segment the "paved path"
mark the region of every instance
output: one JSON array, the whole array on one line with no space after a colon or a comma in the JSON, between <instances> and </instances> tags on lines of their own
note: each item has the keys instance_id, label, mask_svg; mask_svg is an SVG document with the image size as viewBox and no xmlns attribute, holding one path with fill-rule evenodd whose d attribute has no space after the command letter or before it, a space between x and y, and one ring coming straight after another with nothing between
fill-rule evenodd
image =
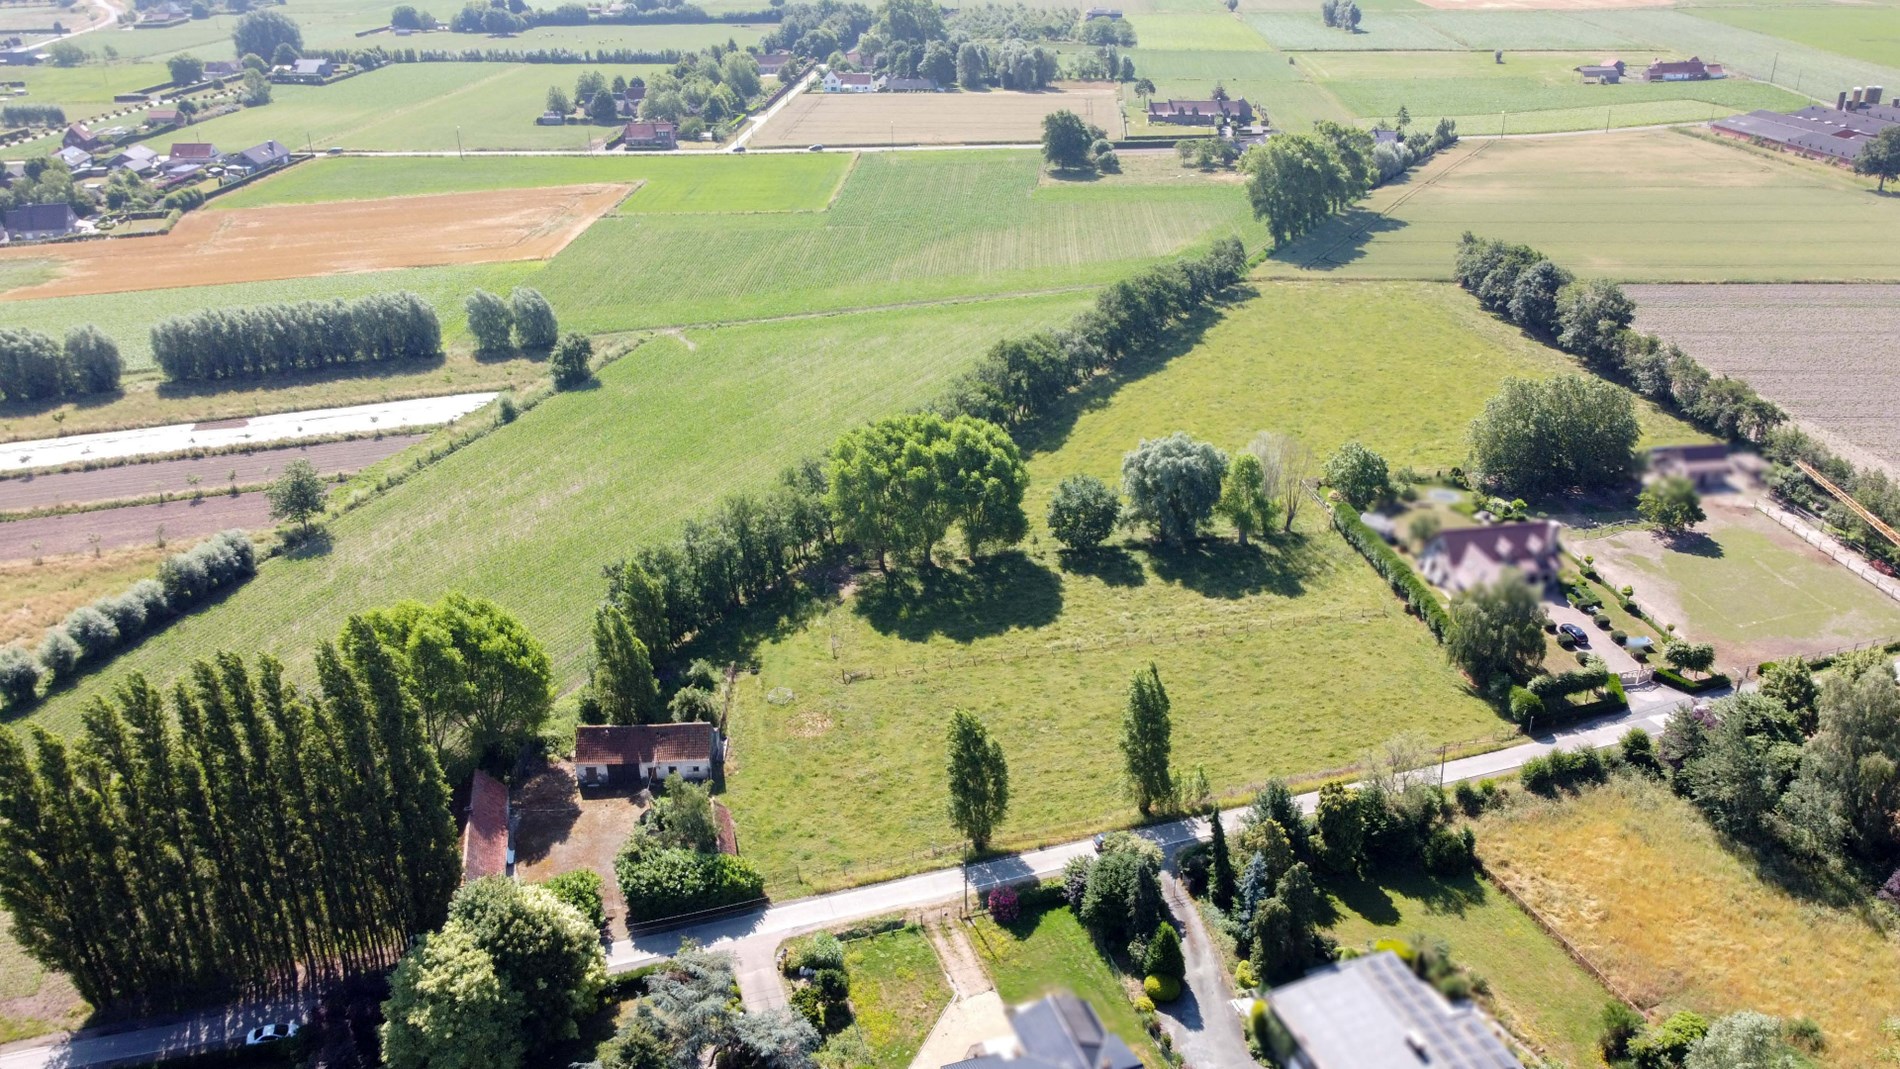
<instances>
[{"instance_id":1,"label":"paved path","mask_svg":"<svg viewBox=\"0 0 1900 1069\"><path fill-rule=\"evenodd\" d=\"M359 434L425 427L451 422L482 407L497 395L493 392L476 392L361 405L162 426L0 444L0 470L26 470L99 460L184 452L194 448L217 448L343 434Z\"/></svg>"},{"instance_id":2,"label":"paved path","mask_svg":"<svg viewBox=\"0 0 1900 1069\"><path fill-rule=\"evenodd\" d=\"M1198 908L1174 874L1163 873L1163 895L1180 931L1187 972L1187 988L1176 1002L1160 1007L1162 1020L1186 1063L1196 1069L1219 1069L1248 1066L1252 1060L1237 1017L1230 1009L1231 987L1221 959L1210 940Z\"/></svg>"},{"instance_id":3,"label":"paved path","mask_svg":"<svg viewBox=\"0 0 1900 1069\"><path fill-rule=\"evenodd\" d=\"M1546 612L1555 624L1572 624L1584 632L1586 644L1579 647L1601 658L1608 671L1626 676L1643 672L1645 668L1636 661L1628 650L1614 641L1609 632L1597 627L1591 615L1572 606L1560 597L1549 597L1543 603Z\"/></svg>"},{"instance_id":4,"label":"paved path","mask_svg":"<svg viewBox=\"0 0 1900 1069\"><path fill-rule=\"evenodd\" d=\"M84 1030L69 1037L46 1037L0 1050L0 1069L71 1069L141 1064L235 1046L253 1026L301 1017L309 1005L295 1000L238 1007L181 1018L161 1025L118 1031L110 1029Z\"/></svg>"},{"instance_id":5,"label":"paved path","mask_svg":"<svg viewBox=\"0 0 1900 1069\"><path fill-rule=\"evenodd\" d=\"M801 78L795 87L781 95L779 99L762 114L751 120L743 131L729 145L719 151L727 153L747 151L746 147L752 136L773 118L796 97L807 90L811 82L819 75L819 65L814 64Z\"/></svg>"}]
</instances>

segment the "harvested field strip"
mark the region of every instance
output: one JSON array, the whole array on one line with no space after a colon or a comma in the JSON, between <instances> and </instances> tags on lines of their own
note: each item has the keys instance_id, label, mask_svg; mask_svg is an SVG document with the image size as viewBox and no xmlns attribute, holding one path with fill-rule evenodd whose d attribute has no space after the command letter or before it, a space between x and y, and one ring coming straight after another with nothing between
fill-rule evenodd
<instances>
[{"instance_id":1,"label":"harvested field strip","mask_svg":"<svg viewBox=\"0 0 1900 1069\"><path fill-rule=\"evenodd\" d=\"M399 268L546 259L561 251L588 226L627 197L630 185L600 185L401 197L320 206L296 205L188 215L169 235L138 239L136 246L100 241L0 252L0 257L55 262L61 273L53 279L6 292L0 299L17 300L288 279Z\"/></svg>"},{"instance_id":2,"label":"harvested field strip","mask_svg":"<svg viewBox=\"0 0 1900 1069\"><path fill-rule=\"evenodd\" d=\"M1040 139L1042 118L1058 110L1070 110L1098 126L1119 131L1120 104L1116 87L1106 83L1065 83L1047 92L1025 93L1006 91L898 94L804 94L785 106L751 141L757 147L796 147L810 144L845 145L997 143L1028 143Z\"/></svg>"},{"instance_id":3,"label":"harvested field strip","mask_svg":"<svg viewBox=\"0 0 1900 1069\"><path fill-rule=\"evenodd\" d=\"M106 595L119 593L141 579L152 577L162 559L191 547L195 539L177 539L163 549L150 545L100 551L98 555L64 556L40 560L0 561L0 643L21 642L37 644L46 628L56 625L73 609ZM4 1000L7 980L5 940L0 940L0 1000Z\"/></svg>"},{"instance_id":4,"label":"harvested field strip","mask_svg":"<svg viewBox=\"0 0 1900 1069\"><path fill-rule=\"evenodd\" d=\"M42 556L89 552L95 548L115 548L157 543L162 540L192 538L231 528L254 530L272 526L266 494L257 492L235 495L208 493L200 500L175 500L162 503L11 521L0 523L0 560L19 560Z\"/></svg>"},{"instance_id":5,"label":"harvested field strip","mask_svg":"<svg viewBox=\"0 0 1900 1069\"><path fill-rule=\"evenodd\" d=\"M104 467L88 471L61 472L0 480L0 513L114 501L158 495L187 496L200 487L211 493L232 485L248 487L274 479L292 460L308 460L320 475L354 472L422 440L425 435L391 435L277 449L259 449L252 452Z\"/></svg>"}]
</instances>

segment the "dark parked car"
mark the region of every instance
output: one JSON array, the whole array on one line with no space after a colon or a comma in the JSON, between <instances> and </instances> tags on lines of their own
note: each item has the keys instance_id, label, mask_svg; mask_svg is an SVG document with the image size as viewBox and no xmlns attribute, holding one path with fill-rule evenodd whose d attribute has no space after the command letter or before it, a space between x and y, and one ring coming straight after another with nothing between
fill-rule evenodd
<instances>
[{"instance_id":1,"label":"dark parked car","mask_svg":"<svg viewBox=\"0 0 1900 1069\"><path fill-rule=\"evenodd\" d=\"M1561 634L1567 635L1581 645L1588 645L1588 634L1579 626L1569 623L1560 624L1558 629Z\"/></svg>"}]
</instances>

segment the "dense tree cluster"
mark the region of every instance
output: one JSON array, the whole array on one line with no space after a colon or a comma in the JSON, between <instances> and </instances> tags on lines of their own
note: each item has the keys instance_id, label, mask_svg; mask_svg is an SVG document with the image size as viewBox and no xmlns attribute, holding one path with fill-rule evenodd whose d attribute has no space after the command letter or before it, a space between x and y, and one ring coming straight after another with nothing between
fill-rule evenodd
<instances>
[{"instance_id":1,"label":"dense tree cluster","mask_svg":"<svg viewBox=\"0 0 1900 1069\"><path fill-rule=\"evenodd\" d=\"M1292 242L1353 203L1375 185L1396 175L1386 173L1389 164L1376 159L1373 137L1369 132L1329 121L1319 121L1312 134L1282 134L1247 152L1239 164L1247 176L1246 189L1256 217L1265 221L1276 247ZM1403 142L1410 155L1407 166L1417 165L1458 140L1454 122L1443 118L1432 133L1417 132Z\"/></svg>"},{"instance_id":2,"label":"dense tree cluster","mask_svg":"<svg viewBox=\"0 0 1900 1069\"><path fill-rule=\"evenodd\" d=\"M0 188L0 210L40 204L69 204L77 213L84 214L94 209L93 199L74 181L68 166L56 156L41 156L27 159L23 164L23 174L5 188Z\"/></svg>"},{"instance_id":3,"label":"dense tree cluster","mask_svg":"<svg viewBox=\"0 0 1900 1069\"><path fill-rule=\"evenodd\" d=\"M117 391L124 363L115 341L90 324L69 331L63 344L41 332L20 328L0 327L0 398L12 402L38 402Z\"/></svg>"},{"instance_id":4,"label":"dense tree cluster","mask_svg":"<svg viewBox=\"0 0 1900 1069\"><path fill-rule=\"evenodd\" d=\"M447 786L400 666L361 617L349 620L340 645L325 644L316 657L317 690L306 695L286 682L278 662L226 654L194 664L169 698L136 673L85 711L83 729L73 743L35 729L32 754L11 731L0 730L0 845L10 860L0 875L0 900L12 912L14 935L37 960L68 975L88 1001L100 1007L135 1000L176 1006L210 994L241 994L288 988L319 977L386 968L418 933L441 923L460 874Z\"/></svg>"},{"instance_id":5,"label":"dense tree cluster","mask_svg":"<svg viewBox=\"0 0 1900 1069\"><path fill-rule=\"evenodd\" d=\"M154 360L167 378L173 381L218 381L323 369L353 363L427 358L441 352L441 328L434 309L416 293L400 291L349 300L313 301L223 309L208 309L162 320L150 329Z\"/></svg>"},{"instance_id":6,"label":"dense tree cluster","mask_svg":"<svg viewBox=\"0 0 1900 1069\"><path fill-rule=\"evenodd\" d=\"M9 127L54 127L66 125L67 119L63 108L56 104L8 104L0 108L0 122Z\"/></svg>"},{"instance_id":7,"label":"dense tree cluster","mask_svg":"<svg viewBox=\"0 0 1900 1069\"><path fill-rule=\"evenodd\" d=\"M954 526L961 530L969 556L978 556L986 544L1013 545L1028 533L1022 502L1028 476L1017 445L1000 426L964 415L947 419L931 412L886 418L843 435L834 447L829 478L829 502L842 536L876 555L882 565L888 552L928 567L935 548Z\"/></svg>"},{"instance_id":8,"label":"dense tree cluster","mask_svg":"<svg viewBox=\"0 0 1900 1069\"><path fill-rule=\"evenodd\" d=\"M708 1063L731 1069L805 1069L823 1039L810 1023L793 1011L782 1009L755 1014L741 1012L732 962L728 956L705 951L688 941L677 955L647 979L647 994L636 1004L634 1015L603 1051L602 1069L682 1069Z\"/></svg>"},{"instance_id":9,"label":"dense tree cluster","mask_svg":"<svg viewBox=\"0 0 1900 1069\"><path fill-rule=\"evenodd\" d=\"M232 33L235 55L240 58L250 55L273 58L281 46L291 48L294 57L301 54L303 39L300 28L296 21L280 12L268 9L257 9L245 13L236 20Z\"/></svg>"},{"instance_id":10,"label":"dense tree cluster","mask_svg":"<svg viewBox=\"0 0 1900 1069\"><path fill-rule=\"evenodd\" d=\"M1542 663L1546 650L1542 627L1545 615L1536 591L1513 571L1505 571L1492 584L1476 586L1460 593L1452 602L1447 630L1444 636L1447 655L1480 687L1490 687L1498 677L1513 681L1527 680Z\"/></svg>"},{"instance_id":11,"label":"dense tree cluster","mask_svg":"<svg viewBox=\"0 0 1900 1069\"><path fill-rule=\"evenodd\" d=\"M1524 496L1566 492L1575 488L1587 491L1619 488L1628 483L1637 470L1636 446L1641 432L1630 393L1614 384L1572 373L1545 380L1507 379L1470 427L1470 468L1498 486Z\"/></svg>"},{"instance_id":12,"label":"dense tree cluster","mask_svg":"<svg viewBox=\"0 0 1900 1069\"><path fill-rule=\"evenodd\" d=\"M1146 944L1160 924L1165 911L1159 879L1162 866L1161 850L1151 842L1126 832L1113 832L1104 837L1096 856L1072 859L1064 869L1064 898L1092 934L1110 948L1130 947L1129 957L1136 962L1146 961Z\"/></svg>"},{"instance_id":13,"label":"dense tree cluster","mask_svg":"<svg viewBox=\"0 0 1900 1069\"><path fill-rule=\"evenodd\" d=\"M703 51L683 56L667 68L646 78L646 94L640 105L641 119L681 122L696 118L709 126L737 118L763 88L756 59L735 47L715 45Z\"/></svg>"},{"instance_id":14,"label":"dense tree cluster","mask_svg":"<svg viewBox=\"0 0 1900 1069\"><path fill-rule=\"evenodd\" d=\"M706 843L689 839L678 824L648 821L622 847L615 860L615 873L626 900L629 920L638 923L760 900L764 895L764 878L750 863L737 856L703 848ZM668 779L667 794L704 789L683 783L677 776Z\"/></svg>"},{"instance_id":15,"label":"dense tree cluster","mask_svg":"<svg viewBox=\"0 0 1900 1069\"><path fill-rule=\"evenodd\" d=\"M974 89L991 85L1026 91L1043 89L1061 75L1062 53L1040 42L1075 40L1099 46L1134 45L1133 30L1125 20L1083 20L1076 9L1048 9L986 4L954 10L948 15L926 0L885 0L874 9L862 4L822 0L818 3L794 3L784 7L779 27L761 43L762 50L787 50L798 56L848 69L855 67L902 78L922 77ZM1084 52L1076 58L1093 76L1132 79L1134 66L1126 57ZM846 55L849 51L859 53L855 64Z\"/></svg>"},{"instance_id":16,"label":"dense tree cluster","mask_svg":"<svg viewBox=\"0 0 1900 1069\"><path fill-rule=\"evenodd\" d=\"M1321 11L1324 24L1329 27L1352 31L1356 31L1361 21L1362 13L1354 0L1322 0Z\"/></svg>"}]
</instances>

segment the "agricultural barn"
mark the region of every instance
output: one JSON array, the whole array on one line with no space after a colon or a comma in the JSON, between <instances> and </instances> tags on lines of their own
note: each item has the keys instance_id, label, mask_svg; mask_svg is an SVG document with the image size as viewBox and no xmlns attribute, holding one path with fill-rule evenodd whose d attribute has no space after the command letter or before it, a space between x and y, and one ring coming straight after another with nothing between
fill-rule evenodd
<instances>
[{"instance_id":1,"label":"agricultural barn","mask_svg":"<svg viewBox=\"0 0 1900 1069\"><path fill-rule=\"evenodd\" d=\"M877 90L876 77L870 73L860 73L828 71L823 80L824 91L828 93L871 93Z\"/></svg>"},{"instance_id":2,"label":"agricultural barn","mask_svg":"<svg viewBox=\"0 0 1900 1069\"><path fill-rule=\"evenodd\" d=\"M11 240L38 240L63 236L77 230L77 216L68 203L23 206L4 212L3 223L6 235Z\"/></svg>"},{"instance_id":3,"label":"agricultural barn","mask_svg":"<svg viewBox=\"0 0 1900 1069\"><path fill-rule=\"evenodd\" d=\"M1713 490L1725 487L1732 470L1729 448L1722 444L1659 447L1651 450L1649 457L1651 471L1663 477L1679 476L1691 480L1699 490Z\"/></svg>"},{"instance_id":4,"label":"agricultural barn","mask_svg":"<svg viewBox=\"0 0 1900 1069\"><path fill-rule=\"evenodd\" d=\"M1420 572L1437 587L1455 593L1494 582L1506 569L1513 569L1531 584L1542 585L1554 580L1559 570L1559 524L1545 520L1444 530L1432 539L1419 556Z\"/></svg>"},{"instance_id":5,"label":"agricultural barn","mask_svg":"<svg viewBox=\"0 0 1900 1069\"><path fill-rule=\"evenodd\" d=\"M1194 125L1216 125L1226 122L1236 122L1244 125L1252 123L1254 116L1252 108L1244 98L1234 100L1218 99L1204 100L1184 100L1150 101L1147 114L1149 122Z\"/></svg>"},{"instance_id":6,"label":"agricultural barn","mask_svg":"<svg viewBox=\"0 0 1900 1069\"><path fill-rule=\"evenodd\" d=\"M1671 61L1653 60L1644 74L1647 81L1657 82L1711 80L1725 78L1725 70L1718 64L1706 64L1697 57L1684 61Z\"/></svg>"},{"instance_id":7,"label":"agricultural barn","mask_svg":"<svg viewBox=\"0 0 1900 1069\"><path fill-rule=\"evenodd\" d=\"M1885 90L1879 86L1854 90L1851 100L1846 92L1840 94L1834 107L1814 105L1787 114L1761 110L1714 121L1709 126L1719 134L1767 144L1804 157L1849 165L1859 156L1867 141L1887 128L1900 124L1900 108L1881 103Z\"/></svg>"},{"instance_id":8,"label":"agricultural barn","mask_svg":"<svg viewBox=\"0 0 1900 1069\"><path fill-rule=\"evenodd\" d=\"M582 786L649 785L676 774L687 780L703 780L711 777L723 758L723 743L716 728L701 722L625 726L583 725L577 728L574 763L577 776Z\"/></svg>"},{"instance_id":9,"label":"agricultural barn","mask_svg":"<svg viewBox=\"0 0 1900 1069\"><path fill-rule=\"evenodd\" d=\"M1608 60L1601 64L1584 65L1575 68L1583 77L1586 82L1594 81L1603 84L1619 84L1626 70L1626 64L1620 60Z\"/></svg>"},{"instance_id":10,"label":"agricultural barn","mask_svg":"<svg viewBox=\"0 0 1900 1069\"><path fill-rule=\"evenodd\" d=\"M41 53L31 48L12 48L0 52L0 66L28 66L37 65L42 61L43 57Z\"/></svg>"},{"instance_id":11,"label":"agricultural barn","mask_svg":"<svg viewBox=\"0 0 1900 1069\"><path fill-rule=\"evenodd\" d=\"M622 136L622 147L629 149L670 149L676 147L677 128L674 123L663 121L630 123L625 126Z\"/></svg>"},{"instance_id":12,"label":"agricultural barn","mask_svg":"<svg viewBox=\"0 0 1900 1069\"><path fill-rule=\"evenodd\" d=\"M461 845L464 883L490 876L511 874L514 858L510 842L511 832L509 788L484 772L477 770L468 784L465 807L458 807L458 814L463 817Z\"/></svg>"}]
</instances>

